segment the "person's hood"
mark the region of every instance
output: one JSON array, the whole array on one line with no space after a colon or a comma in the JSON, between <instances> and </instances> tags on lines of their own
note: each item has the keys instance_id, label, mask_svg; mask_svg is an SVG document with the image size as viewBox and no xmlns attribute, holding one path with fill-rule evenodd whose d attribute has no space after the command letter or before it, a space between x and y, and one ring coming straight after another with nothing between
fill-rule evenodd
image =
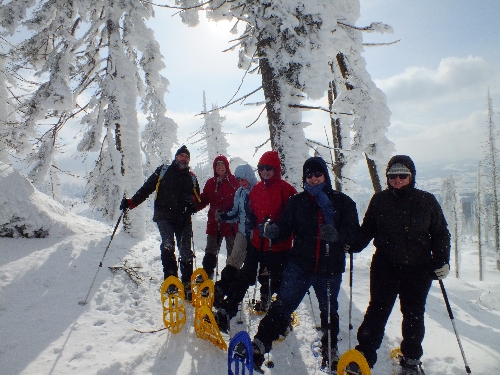
<instances>
[{"instance_id":1,"label":"person's hood","mask_svg":"<svg viewBox=\"0 0 500 375\"><path fill-rule=\"evenodd\" d=\"M329 189L333 190L328 168L325 161L320 157L311 157L305 161L303 167L303 171L302 180L305 184L307 174L320 171L320 172L324 173L325 177L325 181L329 187Z\"/></svg>"},{"instance_id":2,"label":"person's hood","mask_svg":"<svg viewBox=\"0 0 500 375\"><path fill-rule=\"evenodd\" d=\"M259 160L258 165L267 165L272 166L275 170L275 178L280 179L281 179L281 165L278 153L277 151L268 151L263 154Z\"/></svg>"},{"instance_id":3,"label":"person's hood","mask_svg":"<svg viewBox=\"0 0 500 375\"><path fill-rule=\"evenodd\" d=\"M395 164L401 164L405 166L410 170L411 174L411 181L409 185L407 186L415 187L416 179L416 170L415 165L413 161L409 156L405 155L394 155L389 161L387 165L386 171L386 175L387 185L388 186L390 187L387 175L387 173L391 167Z\"/></svg>"},{"instance_id":4,"label":"person's hood","mask_svg":"<svg viewBox=\"0 0 500 375\"><path fill-rule=\"evenodd\" d=\"M247 180L250 184L250 190L257 183L257 179L254 171L252 167L248 164L241 164L243 165L238 165L235 170L234 175L237 178L241 178Z\"/></svg>"},{"instance_id":5,"label":"person's hood","mask_svg":"<svg viewBox=\"0 0 500 375\"><path fill-rule=\"evenodd\" d=\"M214 177L217 177L217 174L215 170L217 162L221 161L225 164L226 170L227 175L231 175L231 173L228 160L227 159L224 155L219 155L214 159L213 163L213 167Z\"/></svg>"}]
</instances>

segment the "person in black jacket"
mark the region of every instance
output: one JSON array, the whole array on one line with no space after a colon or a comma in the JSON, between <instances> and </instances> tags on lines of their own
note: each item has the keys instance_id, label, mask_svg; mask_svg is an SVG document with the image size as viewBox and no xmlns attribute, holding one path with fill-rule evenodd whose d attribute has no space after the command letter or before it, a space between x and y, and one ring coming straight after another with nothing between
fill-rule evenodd
<instances>
[{"instance_id":1,"label":"person in black jacket","mask_svg":"<svg viewBox=\"0 0 500 375\"><path fill-rule=\"evenodd\" d=\"M193 253L191 249L192 224L191 215L195 212L200 192L199 185L195 175L189 170L190 152L184 144L176 152L174 161L169 165L163 165L159 166L132 198L124 198L120 206L121 210L134 208L146 200L156 190L153 219L157 224L162 241L160 247L164 278L165 279L172 275L177 277L178 267L175 252L175 239L179 251L181 275L181 280L185 287L186 298L190 299L191 288L190 279L193 272Z\"/></svg>"},{"instance_id":2,"label":"person in black jacket","mask_svg":"<svg viewBox=\"0 0 500 375\"><path fill-rule=\"evenodd\" d=\"M411 158L405 155L396 155L390 159L386 171L388 188L372 197L363 220L360 238L350 250L357 253L367 246L372 239L376 250L373 256L370 271L370 301L362 323L357 332L358 344L355 348L363 353L371 368L377 360L376 350L381 346L387 321L399 294L400 306L403 317L401 351L404 356L400 359L401 369L400 374L410 375L417 374L423 352L421 344L424 337L424 315L426 300L433 279L442 279L449 273L450 235L441 207L432 194L415 188L416 174L415 166Z\"/></svg>"},{"instance_id":3,"label":"person in black jacket","mask_svg":"<svg viewBox=\"0 0 500 375\"><path fill-rule=\"evenodd\" d=\"M263 235L277 242L288 237L293 233L294 239L288 262L283 273L282 282L276 299L260 323L253 341L254 361L257 366L261 365L264 359L264 354L272 349L272 341L276 340L288 329L292 315L312 285L319 303L323 336L321 340L324 366L330 361L334 369L338 360L337 337L339 331L338 296L343 274L345 270L345 258L344 245L352 243L358 234L359 222L355 203L347 195L333 190L325 161L319 157L311 157L303 164L303 181L304 191L291 197L282 216L277 223L266 224ZM328 339L332 350L328 354ZM328 291L330 295L330 307L328 303Z\"/></svg>"}]
</instances>

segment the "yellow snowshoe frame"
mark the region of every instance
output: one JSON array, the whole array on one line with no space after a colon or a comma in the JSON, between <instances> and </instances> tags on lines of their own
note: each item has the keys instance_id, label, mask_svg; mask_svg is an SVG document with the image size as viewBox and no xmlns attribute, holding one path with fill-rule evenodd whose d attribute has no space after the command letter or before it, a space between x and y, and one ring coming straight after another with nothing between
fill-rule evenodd
<instances>
[{"instance_id":1,"label":"yellow snowshoe frame","mask_svg":"<svg viewBox=\"0 0 500 375\"><path fill-rule=\"evenodd\" d=\"M349 363L355 362L359 366L362 375L371 375L371 371L365 357L364 357L362 353L355 349L351 349L344 353L340 358L338 362L337 369L337 375L346 375L348 374L345 370Z\"/></svg>"},{"instance_id":2,"label":"yellow snowshoe frame","mask_svg":"<svg viewBox=\"0 0 500 375\"><path fill-rule=\"evenodd\" d=\"M196 306L196 297L198 294L198 290L201 290L200 287L203 284L197 283L195 281L198 276L201 276L204 282L208 280L208 276L206 272L203 268L197 268L193 273L190 280L191 284L192 298L192 302L193 306Z\"/></svg>"},{"instance_id":3,"label":"yellow snowshoe frame","mask_svg":"<svg viewBox=\"0 0 500 375\"><path fill-rule=\"evenodd\" d=\"M176 276L169 276L162 284L160 291L163 311L163 321L166 328L176 335L183 327L186 321L186 311L184 303L184 297L185 297L183 284ZM169 294L166 292L168 288L172 284L176 286L179 291L175 294Z\"/></svg>"},{"instance_id":4,"label":"yellow snowshoe frame","mask_svg":"<svg viewBox=\"0 0 500 375\"><path fill-rule=\"evenodd\" d=\"M205 306L201 306L200 308L196 309L194 325L196 334L199 338L210 341L215 345L223 350L227 350L227 345L225 341L222 337L221 333L213 315L209 307Z\"/></svg>"},{"instance_id":5,"label":"yellow snowshoe frame","mask_svg":"<svg viewBox=\"0 0 500 375\"><path fill-rule=\"evenodd\" d=\"M212 279L208 279L195 288L196 293L195 295L193 291L193 305L197 311L201 306L206 306L210 309L212 308L214 299L214 283ZM208 296L203 296L202 291L207 287L209 291Z\"/></svg>"}]
</instances>

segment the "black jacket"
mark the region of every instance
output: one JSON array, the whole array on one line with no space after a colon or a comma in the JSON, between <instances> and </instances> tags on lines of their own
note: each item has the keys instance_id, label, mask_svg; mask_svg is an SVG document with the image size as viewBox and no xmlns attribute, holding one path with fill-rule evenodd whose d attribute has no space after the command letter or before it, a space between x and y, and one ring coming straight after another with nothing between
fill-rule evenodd
<instances>
[{"instance_id":1,"label":"black jacket","mask_svg":"<svg viewBox=\"0 0 500 375\"><path fill-rule=\"evenodd\" d=\"M449 263L450 249L450 234L441 208L435 197L430 193L415 188L409 185L397 191L393 189L388 189L375 194L372 198L365 214L361 229L361 236L354 251L361 251L373 238L377 254L396 264L418 265L427 264L443 265Z\"/></svg>"},{"instance_id":2,"label":"black jacket","mask_svg":"<svg viewBox=\"0 0 500 375\"><path fill-rule=\"evenodd\" d=\"M153 221L166 220L172 223L186 224L191 222L191 214L195 212L197 195L199 196L200 190L196 177L188 168L184 169L179 169L174 161L168 168L161 179L159 179L163 165L159 166L152 175L148 178L144 184L131 199L134 205L137 206L145 200L157 189L157 192L154 204L154 210Z\"/></svg>"},{"instance_id":3,"label":"black jacket","mask_svg":"<svg viewBox=\"0 0 500 375\"><path fill-rule=\"evenodd\" d=\"M319 239L319 219L321 210L313 197L304 191L291 197L282 216L277 224L279 228L279 234L275 241L286 238L293 232L293 246L290 252L290 260L302 268L306 273L322 277L335 275L345 271L345 254L343 249L344 245L352 243L359 233L359 221L355 203L351 198L340 192L329 189L326 193L331 200L334 208L334 220L336 228L339 233L339 242L329 243L329 257L326 256L326 242Z\"/></svg>"}]
</instances>

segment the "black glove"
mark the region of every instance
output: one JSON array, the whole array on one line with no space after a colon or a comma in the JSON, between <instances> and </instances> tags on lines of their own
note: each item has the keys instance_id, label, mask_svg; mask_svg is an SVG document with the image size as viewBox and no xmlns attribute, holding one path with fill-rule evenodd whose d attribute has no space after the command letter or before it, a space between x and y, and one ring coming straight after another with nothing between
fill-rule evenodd
<instances>
[{"instance_id":1,"label":"black glove","mask_svg":"<svg viewBox=\"0 0 500 375\"><path fill-rule=\"evenodd\" d=\"M191 214L195 213L197 210L197 202L195 197L193 194L189 194L184 198L185 206L185 211L190 213Z\"/></svg>"},{"instance_id":2,"label":"black glove","mask_svg":"<svg viewBox=\"0 0 500 375\"><path fill-rule=\"evenodd\" d=\"M259 237L264 237L264 228L266 223L264 222L262 223L257 224L258 234Z\"/></svg>"},{"instance_id":3,"label":"black glove","mask_svg":"<svg viewBox=\"0 0 500 375\"><path fill-rule=\"evenodd\" d=\"M129 199L127 198L123 198L120 205L119 209L122 210L128 209L130 208Z\"/></svg>"},{"instance_id":4,"label":"black glove","mask_svg":"<svg viewBox=\"0 0 500 375\"><path fill-rule=\"evenodd\" d=\"M263 237L273 240L274 239L278 236L279 232L279 227L275 224L270 222L266 222L264 225L264 230Z\"/></svg>"},{"instance_id":5,"label":"black glove","mask_svg":"<svg viewBox=\"0 0 500 375\"><path fill-rule=\"evenodd\" d=\"M248 214L245 219L245 229L248 233L252 231L255 227L257 219L253 212L248 213Z\"/></svg>"},{"instance_id":6,"label":"black glove","mask_svg":"<svg viewBox=\"0 0 500 375\"><path fill-rule=\"evenodd\" d=\"M339 236L338 232L334 227L332 224L325 224L320 227L320 239L329 242L338 242L339 238Z\"/></svg>"},{"instance_id":7,"label":"black glove","mask_svg":"<svg viewBox=\"0 0 500 375\"><path fill-rule=\"evenodd\" d=\"M220 209L217 209L215 212L215 220L219 222L225 222L227 220L228 216L225 212Z\"/></svg>"}]
</instances>

